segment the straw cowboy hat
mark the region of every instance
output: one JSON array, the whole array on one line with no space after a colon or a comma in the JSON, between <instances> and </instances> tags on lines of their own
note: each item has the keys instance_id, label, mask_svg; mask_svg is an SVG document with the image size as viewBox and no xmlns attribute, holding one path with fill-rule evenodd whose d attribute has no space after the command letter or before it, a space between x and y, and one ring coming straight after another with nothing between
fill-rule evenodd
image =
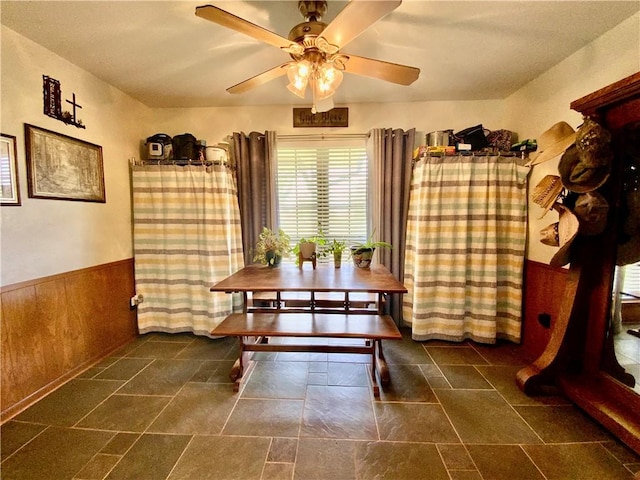
<instances>
[{"instance_id":1,"label":"straw cowboy hat","mask_svg":"<svg viewBox=\"0 0 640 480\"><path fill-rule=\"evenodd\" d=\"M552 159L563 153L567 148L575 142L576 133L572 127L567 123L563 121L555 124L541 135L537 140L538 147L536 153L531 155L531 160L528 164L531 166L539 164Z\"/></svg>"},{"instance_id":2,"label":"straw cowboy hat","mask_svg":"<svg viewBox=\"0 0 640 480\"><path fill-rule=\"evenodd\" d=\"M533 202L537 204L544 209L543 214L538 218L542 218L551 209L564 188L560 177L556 175L547 175L533 188L532 198Z\"/></svg>"},{"instance_id":3,"label":"straw cowboy hat","mask_svg":"<svg viewBox=\"0 0 640 480\"><path fill-rule=\"evenodd\" d=\"M554 207L559 213L559 221L544 228L540 233L541 236L540 241L544 244L551 246L558 246L559 248L550 261L550 266L555 267L560 267L566 265L570 260L570 250L571 244L577 235L579 227L579 222L577 218L570 209L559 203L555 203Z\"/></svg>"}]
</instances>

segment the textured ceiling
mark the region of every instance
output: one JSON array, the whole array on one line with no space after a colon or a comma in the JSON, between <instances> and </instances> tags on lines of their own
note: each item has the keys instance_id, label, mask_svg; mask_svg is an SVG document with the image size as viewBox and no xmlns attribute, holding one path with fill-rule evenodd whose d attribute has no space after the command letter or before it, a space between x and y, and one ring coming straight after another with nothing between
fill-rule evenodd
<instances>
[{"instance_id":1,"label":"textured ceiling","mask_svg":"<svg viewBox=\"0 0 640 480\"><path fill-rule=\"evenodd\" d=\"M344 48L342 52L418 67L421 71L420 78L409 87L401 86L370 78L347 74L335 97L336 104L389 101L394 102L495 99L504 98L635 13L640 9L640 1L496 1L427 1L405 0L397 9L373 25ZM231 95L225 89L288 60L288 55L278 49L195 16L195 8L202 2L146 1L4 1L0 3L2 24L52 51L151 107L192 107L246 105L306 105L311 102L297 98L286 89L286 75L243 94ZM285 37L293 26L303 21L295 1L220 1L213 4ZM323 21L328 24L347 2L328 0L328 12Z\"/></svg>"}]
</instances>

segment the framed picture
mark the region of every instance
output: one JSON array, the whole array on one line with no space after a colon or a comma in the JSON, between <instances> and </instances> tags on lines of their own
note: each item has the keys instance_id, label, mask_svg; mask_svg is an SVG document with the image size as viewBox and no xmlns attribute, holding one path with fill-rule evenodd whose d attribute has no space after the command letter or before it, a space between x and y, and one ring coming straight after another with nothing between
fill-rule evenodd
<instances>
[{"instance_id":1,"label":"framed picture","mask_svg":"<svg viewBox=\"0 0 640 480\"><path fill-rule=\"evenodd\" d=\"M30 125L25 123L25 136L28 184L29 198L39 198L96 202L106 202L102 151L102 147L61 134Z\"/></svg>"},{"instance_id":2,"label":"framed picture","mask_svg":"<svg viewBox=\"0 0 640 480\"><path fill-rule=\"evenodd\" d=\"M0 205L15 206L21 205L18 177L16 137L4 134L0 134Z\"/></svg>"}]
</instances>

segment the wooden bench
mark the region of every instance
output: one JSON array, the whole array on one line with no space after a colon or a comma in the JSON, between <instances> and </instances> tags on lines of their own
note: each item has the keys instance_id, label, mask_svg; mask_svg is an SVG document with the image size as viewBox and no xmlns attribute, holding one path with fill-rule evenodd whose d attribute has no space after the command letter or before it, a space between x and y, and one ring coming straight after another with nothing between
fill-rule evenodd
<instances>
[{"instance_id":1,"label":"wooden bench","mask_svg":"<svg viewBox=\"0 0 640 480\"><path fill-rule=\"evenodd\" d=\"M248 352L278 351L371 354L371 378L374 396L379 397L379 389L375 372L379 372L380 380L383 385L389 382L389 371L383 354L381 340L399 340L403 337L392 319L389 315L336 313L296 313L276 311L272 312L246 313L231 314L211 332L216 336L239 336L240 356L230 375L235 384L234 391L238 391L248 358ZM363 345L325 345L315 344L305 345L283 344L271 344L266 341L270 337L310 337L356 339L364 339Z\"/></svg>"}]
</instances>

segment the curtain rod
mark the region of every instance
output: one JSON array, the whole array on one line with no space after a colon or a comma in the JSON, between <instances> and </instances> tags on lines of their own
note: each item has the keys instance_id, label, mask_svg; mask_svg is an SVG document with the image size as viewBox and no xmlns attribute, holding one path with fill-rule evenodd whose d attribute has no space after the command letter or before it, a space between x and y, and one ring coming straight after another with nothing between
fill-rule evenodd
<instances>
[{"instance_id":1,"label":"curtain rod","mask_svg":"<svg viewBox=\"0 0 640 480\"><path fill-rule=\"evenodd\" d=\"M358 139L364 139L368 138L368 133L352 134L331 134L303 134L297 135L293 134L289 135L277 135L278 140L288 141L297 140L303 141L318 140L335 140Z\"/></svg>"},{"instance_id":2,"label":"curtain rod","mask_svg":"<svg viewBox=\"0 0 640 480\"><path fill-rule=\"evenodd\" d=\"M205 166L207 167L221 165L233 169L234 167L227 161L194 160L180 159L156 160L158 159L141 159L137 160L134 158L129 160L130 166Z\"/></svg>"}]
</instances>

